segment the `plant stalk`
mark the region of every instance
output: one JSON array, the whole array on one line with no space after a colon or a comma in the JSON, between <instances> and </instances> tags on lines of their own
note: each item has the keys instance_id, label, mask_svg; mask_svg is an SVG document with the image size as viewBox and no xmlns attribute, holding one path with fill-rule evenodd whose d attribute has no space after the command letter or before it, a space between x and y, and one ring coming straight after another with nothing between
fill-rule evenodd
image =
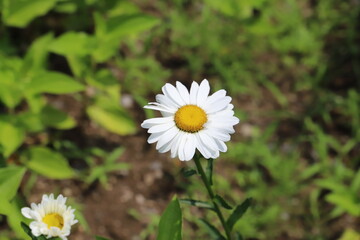
<instances>
[{"instance_id":1,"label":"plant stalk","mask_svg":"<svg viewBox=\"0 0 360 240\"><path fill-rule=\"evenodd\" d=\"M231 233L227 225L220 209L218 205L215 201L215 195L212 188L210 183L209 182L206 174L200 162L200 160L201 156L197 155L195 155L194 158L195 163L199 174L200 174L202 180L207 190L208 194L210 197L214 207L214 210L218 216L224 229L226 234L227 240L231 240Z\"/></svg>"}]
</instances>

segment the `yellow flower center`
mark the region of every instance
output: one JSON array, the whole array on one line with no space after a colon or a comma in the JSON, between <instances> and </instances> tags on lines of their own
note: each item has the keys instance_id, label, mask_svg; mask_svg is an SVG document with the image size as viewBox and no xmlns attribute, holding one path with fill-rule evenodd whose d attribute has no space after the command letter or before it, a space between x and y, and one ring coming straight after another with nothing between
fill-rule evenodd
<instances>
[{"instance_id":1,"label":"yellow flower center","mask_svg":"<svg viewBox=\"0 0 360 240\"><path fill-rule=\"evenodd\" d=\"M48 214L43 218L43 222L47 224L49 230L52 227L56 227L60 229L62 229L64 225L64 221L62 216L57 213L50 213L52 214Z\"/></svg>"},{"instance_id":2,"label":"yellow flower center","mask_svg":"<svg viewBox=\"0 0 360 240\"><path fill-rule=\"evenodd\" d=\"M204 110L199 107L195 105L185 105L178 109L176 113L174 118L176 126L183 131L193 133L199 131L203 128L203 126L207 121L207 116Z\"/></svg>"}]
</instances>

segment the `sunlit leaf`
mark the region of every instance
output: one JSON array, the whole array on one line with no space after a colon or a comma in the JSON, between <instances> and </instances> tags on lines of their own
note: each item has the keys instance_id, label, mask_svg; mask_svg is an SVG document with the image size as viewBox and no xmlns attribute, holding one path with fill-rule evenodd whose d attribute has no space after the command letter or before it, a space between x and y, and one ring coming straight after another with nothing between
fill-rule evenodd
<instances>
[{"instance_id":1,"label":"sunlit leaf","mask_svg":"<svg viewBox=\"0 0 360 240\"><path fill-rule=\"evenodd\" d=\"M49 47L50 51L61 55L70 56L74 55L79 56L84 56L88 54L93 50L96 45L96 43L95 39L91 36L83 32L66 32L53 41Z\"/></svg>"},{"instance_id":2,"label":"sunlit leaf","mask_svg":"<svg viewBox=\"0 0 360 240\"><path fill-rule=\"evenodd\" d=\"M25 172L25 168L21 167L10 166L5 168L0 168L0 191L2 200L9 201L14 197L17 192L20 183Z\"/></svg>"},{"instance_id":3,"label":"sunlit leaf","mask_svg":"<svg viewBox=\"0 0 360 240\"><path fill-rule=\"evenodd\" d=\"M48 93L57 94L61 94L78 92L84 90L84 86L69 76L62 73L56 72L46 72L36 76L35 76L27 86L27 94Z\"/></svg>"},{"instance_id":4,"label":"sunlit leaf","mask_svg":"<svg viewBox=\"0 0 360 240\"><path fill-rule=\"evenodd\" d=\"M354 197L348 193L349 194L337 193L331 193L326 196L326 200L338 206L349 213L350 214L354 216L360 216L360 203L358 203L353 199Z\"/></svg>"},{"instance_id":5,"label":"sunlit leaf","mask_svg":"<svg viewBox=\"0 0 360 240\"><path fill-rule=\"evenodd\" d=\"M9 157L23 142L25 137L25 133L23 129L19 126L5 121L0 121L0 144L2 147L2 153L5 157Z\"/></svg>"},{"instance_id":6,"label":"sunlit leaf","mask_svg":"<svg viewBox=\"0 0 360 240\"><path fill-rule=\"evenodd\" d=\"M124 135L131 134L135 133L137 129L135 124L132 118L125 112L118 108L107 109L99 107L94 105L87 108L87 112L92 120L93 120L102 126L109 131L120 135Z\"/></svg>"},{"instance_id":7,"label":"sunlit leaf","mask_svg":"<svg viewBox=\"0 0 360 240\"><path fill-rule=\"evenodd\" d=\"M19 85L17 79L15 71L18 71L14 69L3 69L1 70L0 71L0 101L2 101L7 107L12 108L13 108L19 104L23 96L22 90Z\"/></svg>"},{"instance_id":8,"label":"sunlit leaf","mask_svg":"<svg viewBox=\"0 0 360 240\"><path fill-rule=\"evenodd\" d=\"M3 0L3 19L6 25L17 27L24 27L32 20L37 17L45 14L54 6L57 1L55 0Z\"/></svg>"},{"instance_id":9,"label":"sunlit leaf","mask_svg":"<svg viewBox=\"0 0 360 240\"><path fill-rule=\"evenodd\" d=\"M68 129L73 128L76 124L75 120L71 117L69 116L65 113L49 105L46 105L42 110L40 116L41 120L44 125L54 127L60 129Z\"/></svg>"},{"instance_id":10,"label":"sunlit leaf","mask_svg":"<svg viewBox=\"0 0 360 240\"><path fill-rule=\"evenodd\" d=\"M67 161L61 154L44 147L33 147L28 150L24 164L30 169L36 172L49 178L56 179L65 179L74 177L74 171L69 165Z\"/></svg>"}]
</instances>

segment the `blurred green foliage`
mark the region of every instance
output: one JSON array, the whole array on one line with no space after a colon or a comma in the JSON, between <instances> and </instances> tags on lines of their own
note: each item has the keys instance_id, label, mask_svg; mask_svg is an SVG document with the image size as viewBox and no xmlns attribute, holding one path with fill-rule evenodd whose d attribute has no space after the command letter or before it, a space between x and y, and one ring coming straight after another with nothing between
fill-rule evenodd
<instances>
[{"instance_id":1,"label":"blurred green foliage","mask_svg":"<svg viewBox=\"0 0 360 240\"><path fill-rule=\"evenodd\" d=\"M136 119L123 102L125 91L140 106L144 105L149 97L158 92L166 80L180 80L186 83L207 77L216 88L225 88L233 98L237 114L243 123L237 129L243 134L230 144L224 160L216 160L216 165L229 165L233 171L223 172L221 168L215 170L217 188L229 203L236 205L251 196L254 201L253 208L234 226L245 238L272 239L357 239L360 235L353 229L360 214L360 86L359 5L358 1L234 0L127 1L123 0L0 0L0 213L7 216L6 221L13 231L1 230L0 239L25 238L17 222L25 220L15 211L23 205L22 200L29 193L30 183L16 194L23 175L27 171L35 180L37 174L54 179L76 178L88 184L99 181L106 186L109 172L126 170L131 166L117 162L124 148L113 149L109 153L92 146L82 147L80 143L66 138L65 132L84 127L84 120L119 136L137 133L140 119ZM202 199L196 185L192 186L179 182L190 198ZM201 228L196 231L183 233L184 238L207 239L206 231ZM75 168L70 164L72 159L84 159L86 168ZM189 225L198 221L187 209L183 214ZM145 239L152 234L146 229L141 236ZM62 103L70 97L71 107Z\"/></svg>"}]
</instances>

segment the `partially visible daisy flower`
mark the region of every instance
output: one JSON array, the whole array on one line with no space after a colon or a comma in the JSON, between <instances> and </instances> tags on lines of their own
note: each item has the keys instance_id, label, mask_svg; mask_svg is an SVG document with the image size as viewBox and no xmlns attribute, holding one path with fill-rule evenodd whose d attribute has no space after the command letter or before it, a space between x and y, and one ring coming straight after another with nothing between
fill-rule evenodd
<instances>
[{"instance_id":1,"label":"partially visible daisy flower","mask_svg":"<svg viewBox=\"0 0 360 240\"><path fill-rule=\"evenodd\" d=\"M226 90L220 90L209 96L210 88L208 81L205 79L199 84L192 82L190 93L185 86L179 82L176 82L176 87L168 83L162 87L163 94L156 95L156 102L151 102L143 108L145 108L161 111L162 117L147 119L140 125L144 128L146 128L151 135L148 139L149 144L157 142L156 149L162 153L171 151L171 157L178 157L182 161L187 161L192 159L195 153L196 149L206 158L217 158L219 155L219 151L226 152L227 148L224 142L230 141L230 134L235 132L233 126L239 123L239 119L234 116L233 105L230 104L232 98L226 95Z\"/></svg>"},{"instance_id":2,"label":"partially visible daisy flower","mask_svg":"<svg viewBox=\"0 0 360 240\"><path fill-rule=\"evenodd\" d=\"M55 200L53 194L43 196L40 204L31 203L31 208L25 207L21 209L22 214L27 218L35 220L30 223L30 228L33 235L37 237L44 234L47 238L55 237L59 237L63 240L67 240L67 236L69 236L71 231L71 226L78 222L75 218L74 213L75 209L68 207L65 205L67 198L62 196L61 193Z\"/></svg>"}]
</instances>

